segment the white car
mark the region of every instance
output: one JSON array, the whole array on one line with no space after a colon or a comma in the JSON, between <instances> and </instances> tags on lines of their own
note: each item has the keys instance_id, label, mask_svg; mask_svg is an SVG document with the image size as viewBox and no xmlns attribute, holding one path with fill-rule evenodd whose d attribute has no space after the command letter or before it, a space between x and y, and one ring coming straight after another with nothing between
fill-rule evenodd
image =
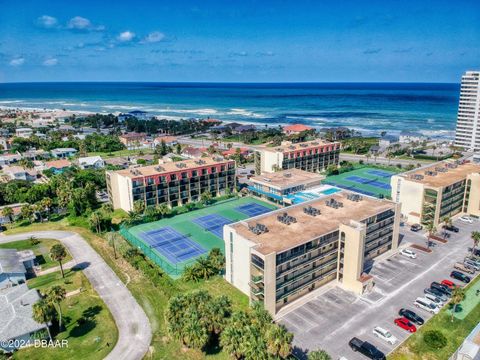
<instances>
[{"instance_id":1,"label":"white car","mask_svg":"<svg viewBox=\"0 0 480 360\"><path fill-rule=\"evenodd\" d=\"M392 345L393 345L397 342L397 338L394 336L387 330L378 326L373 329L373 335L383 340Z\"/></svg>"},{"instance_id":2,"label":"white car","mask_svg":"<svg viewBox=\"0 0 480 360\"><path fill-rule=\"evenodd\" d=\"M412 259L416 259L417 256L416 253L409 249L405 248L400 250L400 254L407 257Z\"/></svg>"},{"instance_id":3,"label":"white car","mask_svg":"<svg viewBox=\"0 0 480 360\"><path fill-rule=\"evenodd\" d=\"M459 220L466 223L471 223L469 224L473 223L473 219L469 216L468 215L464 215L460 217L459 216Z\"/></svg>"},{"instance_id":4,"label":"white car","mask_svg":"<svg viewBox=\"0 0 480 360\"><path fill-rule=\"evenodd\" d=\"M414 305L418 308L422 309L433 314L437 314L439 311L439 307L432 301L424 297L419 297L414 301Z\"/></svg>"},{"instance_id":5,"label":"white car","mask_svg":"<svg viewBox=\"0 0 480 360\"><path fill-rule=\"evenodd\" d=\"M434 295L427 293L425 293L424 297L429 300L430 300L434 303L439 307L441 307L444 303L440 298Z\"/></svg>"}]
</instances>

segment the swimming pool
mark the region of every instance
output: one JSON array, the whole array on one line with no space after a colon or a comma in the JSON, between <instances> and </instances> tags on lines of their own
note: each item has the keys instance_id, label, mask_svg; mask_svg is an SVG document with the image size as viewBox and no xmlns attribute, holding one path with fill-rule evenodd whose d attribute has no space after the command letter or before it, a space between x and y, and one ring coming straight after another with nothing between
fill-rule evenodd
<instances>
[{"instance_id":1,"label":"swimming pool","mask_svg":"<svg viewBox=\"0 0 480 360\"><path fill-rule=\"evenodd\" d=\"M336 188L332 188L334 187L327 189L323 191L320 192L325 195L330 195L336 193L340 191L340 189Z\"/></svg>"}]
</instances>

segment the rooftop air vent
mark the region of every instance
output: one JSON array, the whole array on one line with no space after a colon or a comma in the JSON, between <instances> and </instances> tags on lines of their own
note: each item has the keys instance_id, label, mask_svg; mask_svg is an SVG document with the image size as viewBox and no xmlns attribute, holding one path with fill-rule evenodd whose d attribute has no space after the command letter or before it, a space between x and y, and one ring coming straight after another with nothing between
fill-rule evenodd
<instances>
[{"instance_id":1,"label":"rooftop air vent","mask_svg":"<svg viewBox=\"0 0 480 360\"><path fill-rule=\"evenodd\" d=\"M206 163L204 160L200 159L198 160L197 160L194 162L198 165L202 165Z\"/></svg>"},{"instance_id":2,"label":"rooftop air vent","mask_svg":"<svg viewBox=\"0 0 480 360\"><path fill-rule=\"evenodd\" d=\"M352 201L354 202L358 202L362 200L364 198L361 195L352 193L347 195L347 199Z\"/></svg>"},{"instance_id":3,"label":"rooftop air vent","mask_svg":"<svg viewBox=\"0 0 480 360\"><path fill-rule=\"evenodd\" d=\"M309 205L309 206L303 208L303 211L304 213L314 217L321 214L320 210Z\"/></svg>"},{"instance_id":4,"label":"rooftop air vent","mask_svg":"<svg viewBox=\"0 0 480 360\"><path fill-rule=\"evenodd\" d=\"M311 144L317 146L315 145L319 145L319 143L315 141L316 142L312 142Z\"/></svg>"},{"instance_id":5,"label":"rooftop air vent","mask_svg":"<svg viewBox=\"0 0 480 360\"><path fill-rule=\"evenodd\" d=\"M268 178L264 178L262 179L266 182L271 182L272 180Z\"/></svg>"},{"instance_id":6,"label":"rooftop air vent","mask_svg":"<svg viewBox=\"0 0 480 360\"><path fill-rule=\"evenodd\" d=\"M256 235L259 235L265 233L269 231L267 227L265 225L258 223L257 222L255 226L250 226L249 224L249 230Z\"/></svg>"},{"instance_id":7,"label":"rooftop air vent","mask_svg":"<svg viewBox=\"0 0 480 360\"><path fill-rule=\"evenodd\" d=\"M425 170L425 175L430 176L436 176L437 174L437 172L435 171L427 170L426 172Z\"/></svg>"},{"instance_id":8,"label":"rooftop air vent","mask_svg":"<svg viewBox=\"0 0 480 360\"><path fill-rule=\"evenodd\" d=\"M161 166L155 166L154 169L155 171L160 172L166 171L164 170L166 169Z\"/></svg>"},{"instance_id":9,"label":"rooftop air vent","mask_svg":"<svg viewBox=\"0 0 480 360\"><path fill-rule=\"evenodd\" d=\"M288 148L292 150L295 150L295 146L291 145L288 147Z\"/></svg>"},{"instance_id":10,"label":"rooftop air vent","mask_svg":"<svg viewBox=\"0 0 480 360\"><path fill-rule=\"evenodd\" d=\"M176 163L176 166L179 168L186 168L187 165L185 163L179 162L180 163Z\"/></svg>"},{"instance_id":11,"label":"rooftop air vent","mask_svg":"<svg viewBox=\"0 0 480 360\"><path fill-rule=\"evenodd\" d=\"M325 204L329 207L336 209L343 207L343 203L338 201L333 198L331 198L327 200Z\"/></svg>"},{"instance_id":12,"label":"rooftop air vent","mask_svg":"<svg viewBox=\"0 0 480 360\"><path fill-rule=\"evenodd\" d=\"M304 148L308 147L308 144L302 143L300 144L299 145L299 146Z\"/></svg>"},{"instance_id":13,"label":"rooftop air vent","mask_svg":"<svg viewBox=\"0 0 480 360\"><path fill-rule=\"evenodd\" d=\"M420 174L413 174L412 177L414 180L423 180L424 178L424 176Z\"/></svg>"},{"instance_id":14,"label":"rooftop air vent","mask_svg":"<svg viewBox=\"0 0 480 360\"><path fill-rule=\"evenodd\" d=\"M277 216L277 220L282 223L288 225L289 225L292 223L296 223L297 221L295 217L289 215L285 212L280 215Z\"/></svg>"},{"instance_id":15,"label":"rooftop air vent","mask_svg":"<svg viewBox=\"0 0 480 360\"><path fill-rule=\"evenodd\" d=\"M290 173L284 173L284 177L289 178L293 177L292 176L292 174Z\"/></svg>"}]
</instances>

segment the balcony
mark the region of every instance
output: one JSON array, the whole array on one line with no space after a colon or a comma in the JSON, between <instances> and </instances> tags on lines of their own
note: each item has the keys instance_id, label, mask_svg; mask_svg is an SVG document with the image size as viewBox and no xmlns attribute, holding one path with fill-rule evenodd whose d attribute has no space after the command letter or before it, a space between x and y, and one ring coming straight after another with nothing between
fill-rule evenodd
<instances>
[{"instance_id":1,"label":"balcony","mask_svg":"<svg viewBox=\"0 0 480 360\"><path fill-rule=\"evenodd\" d=\"M252 283L257 284L263 283L263 275L258 275L256 276L252 276L251 279Z\"/></svg>"},{"instance_id":2,"label":"balcony","mask_svg":"<svg viewBox=\"0 0 480 360\"><path fill-rule=\"evenodd\" d=\"M259 288L252 288L251 291L253 295L257 297L262 296L263 298L264 294L264 290Z\"/></svg>"}]
</instances>

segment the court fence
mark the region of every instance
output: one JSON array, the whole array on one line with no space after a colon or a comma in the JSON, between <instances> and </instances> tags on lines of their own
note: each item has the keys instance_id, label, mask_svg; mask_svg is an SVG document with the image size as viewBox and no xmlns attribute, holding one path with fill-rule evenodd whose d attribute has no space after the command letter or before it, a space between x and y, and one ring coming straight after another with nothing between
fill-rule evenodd
<instances>
[{"instance_id":1,"label":"court fence","mask_svg":"<svg viewBox=\"0 0 480 360\"><path fill-rule=\"evenodd\" d=\"M173 265L168 262L160 257L150 246L129 232L126 227L121 226L119 232L129 244L138 249L146 256L152 261L159 266L169 275L173 277L181 276L185 267L195 262L195 259L188 261L182 262L180 266L177 264Z\"/></svg>"}]
</instances>

